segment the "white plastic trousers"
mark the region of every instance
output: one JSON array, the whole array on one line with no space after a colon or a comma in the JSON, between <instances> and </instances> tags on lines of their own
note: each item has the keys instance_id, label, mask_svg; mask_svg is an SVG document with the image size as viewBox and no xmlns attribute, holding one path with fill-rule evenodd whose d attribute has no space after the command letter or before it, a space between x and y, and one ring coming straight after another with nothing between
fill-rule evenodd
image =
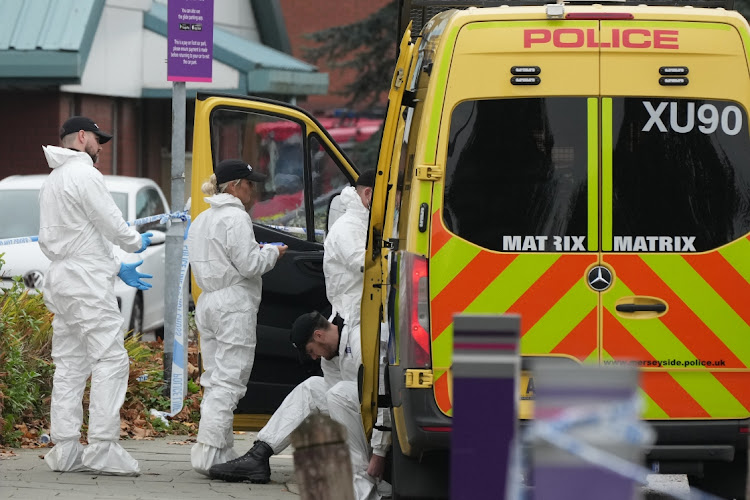
<instances>
[{"instance_id":1,"label":"white plastic trousers","mask_svg":"<svg viewBox=\"0 0 750 500\"><path fill-rule=\"evenodd\" d=\"M347 443L349 448L353 473L355 497L359 500L376 500L380 498L375 482L366 472L369 464L369 450L361 420L357 387L356 383L351 381L338 382L332 386L322 377L310 377L300 384L287 396L266 425L258 434L258 439L270 445L276 455L290 445L290 435L308 415L315 411L330 415L333 419L345 426L347 433Z\"/></svg>"},{"instance_id":2,"label":"white plastic trousers","mask_svg":"<svg viewBox=\"0 0 750 500\"><path fill-rule=\"evenodd\" d=\"M255 356L257 310L248 306L255 301L238 299L238 295L246 295L250 292L242 286L234 286L212 292L204 292L199 299L196 311L196 325L201 333L200 342L204 372L201 377L201 384L204 388L197 444L191 449L191 464L197 472L207 475L211 465L220 464L238 457L234 448L233 415L239 401L245 395ZM230 304L242 304L241 308Z\"/></svg>"},{"instance_id":3,"label":"white plastic trousers","mask_svg":"<svg viewBox=\"0 0 750 500\"><path fill-rule=\"evenodd\" d=\"M103 283L96 283L97 276L74 261L54 261L50 266L44 301L54 314L53 323L52 357L56 367L53 382L51 406L51 438L55 445L44 458L52 470L67 471L91 469L102 473L124 475L138 475L140 471L137 461L119 445L120 427L120 410L125 398L129 369L128 355L123 343L122 326L123 319L119 311L114 291L113 277ZM83 422L82 398L89 375L91 380L88 433L88 446L84 447L79 443L81 426Z\"/></svg>"}]
</instances>

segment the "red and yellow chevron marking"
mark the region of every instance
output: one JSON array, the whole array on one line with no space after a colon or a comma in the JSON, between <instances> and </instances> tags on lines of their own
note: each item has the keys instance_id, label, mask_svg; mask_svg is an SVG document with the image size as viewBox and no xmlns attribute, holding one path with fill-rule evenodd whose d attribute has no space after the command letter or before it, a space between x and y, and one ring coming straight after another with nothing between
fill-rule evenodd
<instances>
[{"instance_id":1,"label":"red and yellow chevron marking","mask_svg":"<svg viewBox=\"0 0 750 500\"><path fill-rule=\"evenodd\" d=\"M670 364L643 370L641 388L649 401L644 418L746 418L750 415L750 344L746 341L750 333L750 285L737 260L747 256L736 247L748 244L744 238L717 251L700 254L603 254L603 262L613 270L615 277L612 288L602 294L602 360L673 361L686 362L696 360L719 362L718 366L675 366ZM614 308L619 298L641 296L658 298L669 306L667 312L658 318L638 319L618 313Z\"/></svg>"},{"instance_id":2,"label":"red and yellow chevron marking","mask_svg":"<svg viewBox=\"0 0 750 500\"><path fill-rule=\"evenodd\" d=\"M452 322L454 313L520 313L523 338L521 348L523 353L564 355L583 360L598 350L597 312L598 294L589 289L584 279L587 269L597 261L599 254L504 253L485 250L449 233L444 227L438 212L433 213L430 268L431 321L433 370L435 378L434 391L437 404L444 413L450 414L452 407L452 382L449 369L452 357Z\"/></svg>"}]
</instances>

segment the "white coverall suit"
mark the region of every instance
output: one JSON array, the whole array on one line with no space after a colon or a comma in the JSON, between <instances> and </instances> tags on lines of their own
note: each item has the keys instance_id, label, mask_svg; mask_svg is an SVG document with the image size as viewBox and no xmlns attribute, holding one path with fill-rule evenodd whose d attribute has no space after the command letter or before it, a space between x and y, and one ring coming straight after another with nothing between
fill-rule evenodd
<instances>
[{"instance_id":1,"label":"white coverall suit","mask_svg":"<svg viewBox=\"0 0 750 500\"><path fill-rule=\"evenodd\" d=\"M324 243L324 271L326 282L326 294L333 307L332 320L337 312L345 321L339 344L339 355L332 360L320 359L324 377L310 377L295 388L285 399L266 426L258 433L258 439L269 444L275 453L279 453L290 444L289 435L313 410L328 414L347 428L347 439L352 462L355 496L358 500L379 499L376 486L366 472L369 462L369 450L361 420L357 381L357 376L361 360L361 347L359 323L363 281L363 270L369 212L364 206L354 187L347 187L340 193L345 212L333 225ZM380 431L373 431L373 452L385 455L389 443Z\"/></svg>"},{"instance_id":2,"label":"white coverall suit","mask_svg":"<svg viewBox=\"0 0 750 500\"><path fill-rule=\"evenodd\" d=\"M327 235L324 244L324 272L326 283L326 294L334 313L346 314L360 322L360 311L363 288L363 274L369 219L369 210L364 206L356 188L350 186L341 191L341 203L345 210L343 215L338 218ZM358 499L377 498L374 487L370 489L371 479L366 473L369 463L369 451L361 422L360 406L355 375L355 398L344 406L331 410L331 416L341 423L347 426L353 473L355 478L355 493ZM384 457L391 442L391 433L373 429L371 443L373 453ZM390 425L390 416L385 408L378 411L378 423L382 425ZM387 345L387 327L381 330L381 359L385 356ZM321 365L325 376L331 368L326 360L322 358ZM379 383L383 386L383 371L381 366Z\"/></svg>"},{"instance_id":3,"label":"white coverall suit","mask_svg":"<svg viewBox=\"0 0 750 500\"><path fill-rule=\"evenodd\" d=\"M45 302L54 315L53 324L52 357L56 366L53 383L51 406L51 437L55 445L45 456L45 461L54 471L72 471L90 469L109 474L137 475L140 471L137 461L118 444L120 433L120 409L125 397L129 372L129 361L122 334L123 318L119 310L114 290L114 281L119 273L120 263L113 253L113 243L130 252L142 248L142 239L137 230L127 225L105 185L102 174L94 167L91 157L87 153L54 146L43 147L49 165L52 171L40 189L40 248L51 261L43 291ZM79 440L83 419L82 398L89 375L91 379L88 436L89 445L84 449Z\"/></svg>"},{"instance_id":4,"label":"white coverall suit","mask_svg":"<svg viewBox=\"0 0 750 500\"><path fill-rule=\"evenodd\" d=\"M202 292L197 303L195 318L200 335L200 345L204 370L200 382L204 389L197 442L191 450L192 467L206 476L211 466L232 460L238 456L233 447L233 413L239 400L245 395L255 356L257 315L262 293L262 275L273 268L279 257L279 249L272 245L259 246L255 239L252 222L239 198L226 192L205 198L211 207L199 215L191 225L188 238L189 261L197 283Z\"/></svg>"},{"instance_id":5,"label":"white coverall suit","mask_svg":"<svg viewBox=\"0 0 750 500\"><path fill-rule=\"evenodd\" d=\"M258 434L258 440L265 442L273 449L274 454L278 454L291 444L290 434L314 411L329 415L347 428L347 439L353 467L355 497L359 500L374 500L379 498L375 484L367 478L366 470L369 462L369 449L361 422L357 381L357 375L361 361L361 345L359 331L359 323L356 317L352 323L344 316L344 326L340 330L339 355L329 361L323 359L324 377L315 376L310 377L295 387L287 396L268 422ZM333 315L329 320L334 321Z\"/></svg>"}]
</instances>

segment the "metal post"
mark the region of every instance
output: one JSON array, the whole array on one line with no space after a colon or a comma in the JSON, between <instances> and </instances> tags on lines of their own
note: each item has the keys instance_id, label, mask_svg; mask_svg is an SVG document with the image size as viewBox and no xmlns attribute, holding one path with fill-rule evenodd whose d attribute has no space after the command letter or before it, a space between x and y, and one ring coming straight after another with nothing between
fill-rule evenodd
<instances>
[{"instance_id":1,"label":"metal post","mask_svg":"<svg viewBox=\"0 0 750 500\"><path fill-rule=\"evenodd\" d=\"M183 251L185 223L179 220L172 220L171 224L166 233L165 250L166 257L165 264L165 307L164 352L163 358L164 370L165 394L170 394L171 376L173 359L175 331L179 328L185 333L185 321L180 325L175 325L179 292L181 264ZM186 91L185 82L173 82L172 110L173 112L172 129L171 160L171 211L178 211L184 209L185 199L185 140L186 118ZM183 319L187 317L187 296L183 300ZM187 366L187 349L183 349L185 361L181 366Z\"/></svg>"},{"instance_id":2,"label":"metal post","mask_svg":"<svg viewBox=\"0 0 750 500\"><path fill-rule=\"evenodd\" d=\"M454 316L453 387L454 410L451 443L451 500L466 500L505 499L509 476L509 468L518 425L517 406L517 381L519 376L520 362L518 346L520 337L520 315L471 315L459 314Z\"/></svg>"}]
</instances>

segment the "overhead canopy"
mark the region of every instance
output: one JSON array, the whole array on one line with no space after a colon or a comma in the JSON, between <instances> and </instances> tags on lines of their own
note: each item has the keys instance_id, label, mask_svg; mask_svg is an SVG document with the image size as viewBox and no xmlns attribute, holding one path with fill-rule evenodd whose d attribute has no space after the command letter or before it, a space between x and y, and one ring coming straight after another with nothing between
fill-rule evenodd
<instances>
[{"instance_id":1,"label":"overhead canopy","mask_svg":"<svg viewBox=\"0 0 750 500\"><path fill-rule=\"evenodd\" d=\"M246 94L266 94L299 95L326 94L328 87L328 74L318 72L316 67L265 45L235 35L222 29L214 27L213 48L213 58L237 70L240 74L238 92ZM154 2L151 9L144 15L144 28L167 38L167 6ZM148 94L144 88L144 95Z\"/></svg>"},{"instance_id":2,"label":"overhead canopy","mask_svg":"<svg viewBox=\"0 0 750 500\"><path fill-rule=\"evenodd\" d=\"M91 46L106 0L0 0L0 83L60 84L80 81Z\"/></svg>"}]
</instances>

